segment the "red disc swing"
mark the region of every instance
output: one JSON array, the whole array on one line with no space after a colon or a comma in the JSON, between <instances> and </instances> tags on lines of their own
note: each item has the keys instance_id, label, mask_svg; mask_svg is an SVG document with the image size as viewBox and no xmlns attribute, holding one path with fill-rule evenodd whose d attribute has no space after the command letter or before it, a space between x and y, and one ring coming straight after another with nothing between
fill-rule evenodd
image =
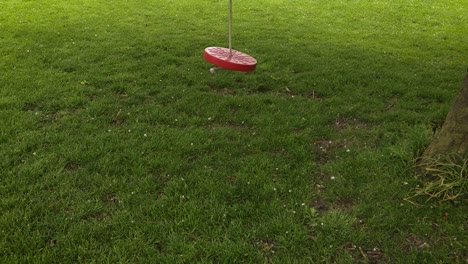
<instances>
[{"instance_id":1,"label":"red disc swing","mask_svg":"<svg viewBox=\"0 0 468 264\"><path fill-rule=\"evenodd\" d=\"M254 71L257 63L256 59L246 54L236 50L232 49L232 0L229 0L229 48L215 47L210 47L206 48L204 52L204 56L205 60L219 67L220 68L211 68L209 72L214 73L218 70L222 69L246 72Z\"/></svg>"}]
</instances>

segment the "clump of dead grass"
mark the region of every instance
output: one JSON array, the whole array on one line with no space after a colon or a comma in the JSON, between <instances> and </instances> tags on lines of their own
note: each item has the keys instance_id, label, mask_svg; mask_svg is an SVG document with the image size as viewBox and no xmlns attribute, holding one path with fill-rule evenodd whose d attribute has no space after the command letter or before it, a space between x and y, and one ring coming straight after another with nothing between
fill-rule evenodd
<instances>
[{"instance_id":1,"label":"clump of dead grass","mask_svg":"<svg viewBox=\"0 0 468 264\"><path fill-rule=\"evenodd\" d=\"M432 200L436 200L441 202L454 201L466 198L466 195L468 187L467 183L468 173L468 158L463 158L456 155L450 155L446 156L441 156L424 162L417 165L422 170L422 177L428 180L420 187L415 188L415 192L414 195L405 199L411 203L415 203L413 200L417 197L426 197L425 202L428 202Z\"/></svg>"}]
</instances>

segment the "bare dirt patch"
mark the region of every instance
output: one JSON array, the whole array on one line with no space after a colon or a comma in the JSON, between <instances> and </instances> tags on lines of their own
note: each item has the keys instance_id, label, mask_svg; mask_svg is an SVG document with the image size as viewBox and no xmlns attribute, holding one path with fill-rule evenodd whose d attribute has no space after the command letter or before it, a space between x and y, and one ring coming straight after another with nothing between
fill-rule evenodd
<instances>
[{"instance_id":1,"label":"bare dirt patch","mask_svg":"<svg viewBox=\"0 0 468 264\"><path fill-rule=\"evenodd\" d=\"M404 250L407 252L416 251L420 251L430 249L432 246L432 242L428 239L423 238L419 237L414 234L410 234L406 239L406 243L404 245Z\"/></svg>"},{"instance_id":2,"label":"bare dirt patch","mask_svg":"<svg viewBox=\"0 0 468 264\"><path fill-rule=\"evenodd\" d=\"M327 163L332 156L333 153L340 150L349 152L352 145L357 141L354 137L349 139L345 139L336 141L334 140L320 140L313 143L317 150L315 153L316 155L316 162L320 164L324 164Z\"/></svg>"},{"instance_id":3,"label":"bare dirt patch","mask_svg":"<svg viewBox=\"0 0 468 264\"><path fill-rule=\"evenodd\" d=\"M339 132L345 131L348 130L358 130L367 129L371 126L370 125L362 121L355 118L351 119L344 118L338 117L335 121L333 125L335 129Z\"/></svg>"},{"instance_id":4,"label":"bare dirt patch","mask_svg":"<svg viewBox=\"0 0 468 264\"><path fill-rule=\"evenodd\" d=\"M385 255L383 250L377 246L375 246L371 248L363 247L355 245L354 244L349 242L344 245L345 250L353 256L356 261L356 263L371 263L375 264L380 263L386 263L387 259Z\"/></svg>"}]
</instances>

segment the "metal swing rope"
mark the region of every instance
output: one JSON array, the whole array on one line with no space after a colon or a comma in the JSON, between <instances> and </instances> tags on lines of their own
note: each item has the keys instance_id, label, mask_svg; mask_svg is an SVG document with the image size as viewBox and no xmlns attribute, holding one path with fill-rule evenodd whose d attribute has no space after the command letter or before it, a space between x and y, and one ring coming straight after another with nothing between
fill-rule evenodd
<instances>
[{"instance_id":1,"label":"metal swing rope","mask_svg":"<svg viewBox=\"0 0 468 264\"><path fill-rule=\"evenodd\" d=\"M232 0L229 0L229 55L232 56Z\"/></svg>"}]
</instances>

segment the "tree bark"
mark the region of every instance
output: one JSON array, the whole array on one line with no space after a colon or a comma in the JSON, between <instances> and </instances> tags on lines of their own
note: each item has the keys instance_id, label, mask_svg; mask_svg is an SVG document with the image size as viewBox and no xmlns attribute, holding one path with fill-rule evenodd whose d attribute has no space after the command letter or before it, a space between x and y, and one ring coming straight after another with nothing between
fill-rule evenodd
<instances>
[{"instance_id":1,"label":"tree bark","mask_svg":"<svg viewBox=\"0 0 468 264\"><path fill-rule=\"evenodd\" d=\"M468 72L464 80L462 88L450 110L443 125L438 133L436 133L431 143L422 155L422 162L432 159L437 158L441 155L457 154L466 159L468 152Z\"/></svg>"}]
</instances>

